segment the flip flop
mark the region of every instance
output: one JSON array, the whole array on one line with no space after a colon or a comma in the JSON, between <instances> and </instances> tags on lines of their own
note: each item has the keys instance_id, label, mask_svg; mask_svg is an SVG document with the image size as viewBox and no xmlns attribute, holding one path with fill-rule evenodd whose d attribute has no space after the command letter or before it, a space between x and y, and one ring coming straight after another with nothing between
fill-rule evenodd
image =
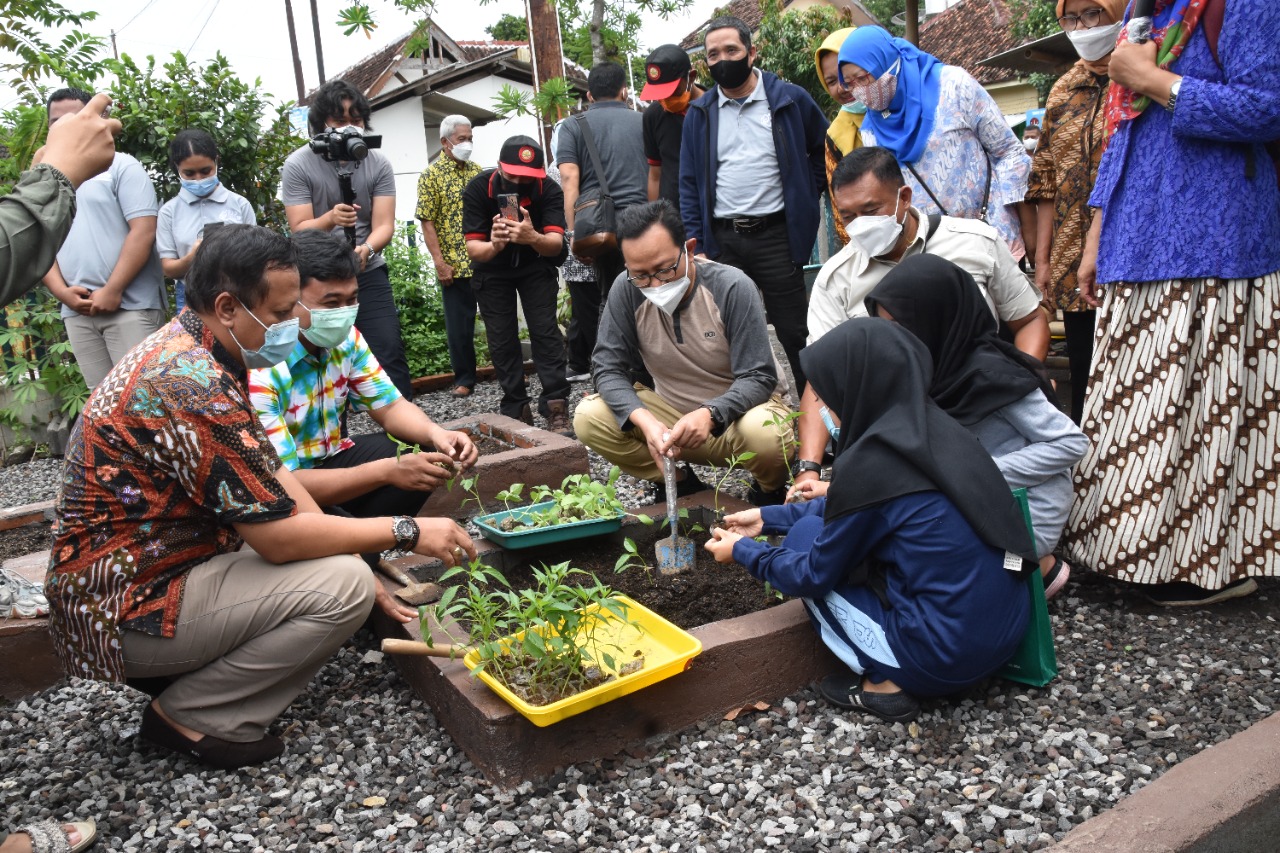
<instances>
[{"instance_id":1,"label":"flip flop","mask_svg":"<svg viewBox=\"0 0 1280 853\"><path fill-rule=\"evenodd\" d=\"M69 841L62 824L48 819L20 827L15 832L27 834L30 839L33 853L79 853L93 844L96 839L96 825L94 821L72 822L65 823L73 828L80 834L80 841L73 846Z\"/></svg>"}]
</instances>

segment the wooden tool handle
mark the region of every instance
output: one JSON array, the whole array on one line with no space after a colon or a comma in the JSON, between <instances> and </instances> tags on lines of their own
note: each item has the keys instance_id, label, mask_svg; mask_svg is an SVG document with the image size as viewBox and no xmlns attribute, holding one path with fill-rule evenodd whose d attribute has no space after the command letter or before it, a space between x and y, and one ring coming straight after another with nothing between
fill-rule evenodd
<instances>
[{"instance_id":1,"label":"wooden tool handle","mask_svg":"<svg viewBox=\"0 0 1280 853\"><path fill-rule=\"evenodd\" d=\"M460 659L470 651L469 647L449 644L441 644L430 646L423 642L390 638L386 638L381 641L381 650L385 653L392 654L439 657Z\"/></svg>"},{"instance_id":2,"label":"wooden tool handle","mask_svg":"<svg viewBox=\"0 0 1280 853\"><path fill-rule=\"evenodd\" d=\"M409 586L417 583L407 573L387 560L383 559L379 559L377 564L379 569L389 577L405 586Z\"/></svg>"}]
</instances>

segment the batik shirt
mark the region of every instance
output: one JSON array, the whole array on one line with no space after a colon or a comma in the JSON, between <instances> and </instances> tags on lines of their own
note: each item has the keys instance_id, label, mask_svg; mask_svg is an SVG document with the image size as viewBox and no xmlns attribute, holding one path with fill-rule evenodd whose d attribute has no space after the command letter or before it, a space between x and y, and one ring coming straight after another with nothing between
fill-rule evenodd
<instances>
[{"instance_id":1,"label":"batik shirt","mask_svg":"<svg viewBox=\"0 0 1280 853\"><path fill-rule=\"evenodd\" d=\"M122 630L173 637L188 571L215 556L237 550L243 542L232 524L269 522L294 515L297 507L274 475L280 463L248 400L245 370L192 311L186 310L120 360L93 393L71 435L58 497L50 566L45 591L49 601L55 646L69 675L116 681L123 680Z\"/></svg>"},{"instance_id":2,"label":"batik shirt","mask_svg":"<svg viewBox=\"0 0 1280 853\"><path fill-rule=\"evenodd\" d=\"M1045 294L1048 303L1065 311L1086 311L1091 309L1077 291L1077 273L1092 218L1087 202L1095 181L1104 146L1106 117L1103 109L1109 78L1097 75L1077 63L1055 83L1048 97L1044 119L1027 194L1027 201L1048 201L1053 203L1053 237L1050 255L1050 285Z\"/></svg>"},{"instance_id":3,"label":"batik shirt","mask_svg":"<svg viewBox=\"0 0 1280 853\"><path fill-rule=\"evenodd\" d=\"M442 153L437 160L421 173L418 184L418 200L416 216L419 220L432 222L437 234L442 257L446 263L453 267L455 277L466 278L472 275L471 261L463 239L463 192L468 182L483 170L479 165L471 162L461 163Z\"/></svg>"},{"instance_id":4,"label":"batik shirt","mask_svg":"<svg viewBox=\"0 0 1280 853\"><path fill-rule=\"evenodd\" d=\"M1026 255L1016 205L1024 199L1032 163L1022 144L1009 128L993 98L963 69L945 65L941 73L941 87L934 125L923 155L911 165L946 209L946 215L964 218L978 218L988 176L991 182L986 221L1000 233L1016 260ZM912 203L926 214L943 212L908 168L902 167L904 181L912 188ZM861 131L863 146L877 145L875 134L864 122Z\"/></svg>"},{"instance_id":5,"label":"batik shirt","mask_svg":"<svg viewBox=\"0 0 1280 853\"><path fill-rule=\"evenodd\" d=\"M353 446L353 441L342 433L342 415L349 403L356 411L369 412L383 408L402 398L358 331L353 328L343 343L337 347L311 354L300 341L285 361L269 369L256 369L250 372L249 386L251 401L282 463L291 471L316 467L332 456Z\"/></svg>"}]
</instances>

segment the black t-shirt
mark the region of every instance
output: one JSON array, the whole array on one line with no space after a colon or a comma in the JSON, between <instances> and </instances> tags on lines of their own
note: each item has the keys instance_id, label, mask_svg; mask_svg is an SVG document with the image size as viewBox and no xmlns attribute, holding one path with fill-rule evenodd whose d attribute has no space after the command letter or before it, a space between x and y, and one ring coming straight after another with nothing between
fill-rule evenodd
<instances>
[{"instance_id":1,"label":"black t-shirt","mask_svg":"<svg viewBox=\"0 0 1280 853\"><path fill-rule=\"evenodd\" d=\"M645 155L649 164L662 167L659 189L660 197L668 200L679 209L679 184L680 154L684 114L672 113L664 109L661 103L655 101L648 106L643 114L643 131Z\"/></svg>"},{"instance_id":2,"label":"black t-shirt","mask_svg":"<svg viewBox=\"0 0 1280 853\"><path fill-rule=\"evenodd\" d=\"M500 194L519 190L519 205L528 212L534 228L541 233L557 233L563 235L565 231L563 194L559 186L551 179L540 179L531 184L509 189L496 169L487 169L467 183L463 196L463 231L465 240L489 240L491 232L492 219L501 212ZM555 270L563 263L567 254L567 246L556 256L544 257L530 246L509 243L493 260L486 262L473 261L474 270L492 275L507 275L526 274L533 270Z\"/></svg>"}]
</instances>

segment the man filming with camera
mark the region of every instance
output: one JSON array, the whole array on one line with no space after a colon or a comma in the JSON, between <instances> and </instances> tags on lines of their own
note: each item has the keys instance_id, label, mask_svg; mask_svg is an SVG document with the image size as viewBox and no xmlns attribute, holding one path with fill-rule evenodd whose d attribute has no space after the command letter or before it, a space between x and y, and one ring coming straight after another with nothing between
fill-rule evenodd
<instances>
[{"instance_id":1,"label":"man filming with camera","mask_svg":"<svg viewBox=\"0 0 1280 853\"><path fill-rule=\"evenodd\" d=\"M282 172L282 193L290 230L320 229L344 235L359 258L357 327L401 396L412 400L411 379L403 347L399 320L381 250L392 240L394 232L395 191L394 172L390 162L377 150L381 145L381 136L369 133L370 106L365 96L344 80L334 79L321 86L312 97L308 119L312 140L288 156Z\"/></svg>"}]
</instances>

